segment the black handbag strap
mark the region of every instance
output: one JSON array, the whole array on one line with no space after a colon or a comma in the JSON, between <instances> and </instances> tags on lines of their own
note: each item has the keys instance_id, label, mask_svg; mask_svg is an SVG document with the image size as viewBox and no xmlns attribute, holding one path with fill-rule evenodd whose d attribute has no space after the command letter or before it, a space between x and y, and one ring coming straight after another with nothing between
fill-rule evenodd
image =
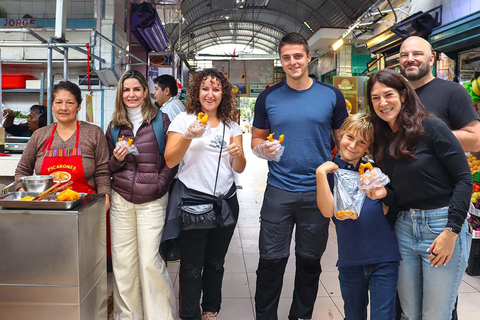
<instances>
[{"instance_id":1,"label":"black handbag strap","mask_svg":"<svg viewBox=\"0 0 480 320\"><path fill-rule=\"evenodd\" d=\"M218 163L217 168L216 177L215 182L213 195L215 196L216 188L218 179L219 169L221 158L223 148L225 132L225 124L223 124L223 132L222 137L220 150Z\"/></svg>"}]
</instances>

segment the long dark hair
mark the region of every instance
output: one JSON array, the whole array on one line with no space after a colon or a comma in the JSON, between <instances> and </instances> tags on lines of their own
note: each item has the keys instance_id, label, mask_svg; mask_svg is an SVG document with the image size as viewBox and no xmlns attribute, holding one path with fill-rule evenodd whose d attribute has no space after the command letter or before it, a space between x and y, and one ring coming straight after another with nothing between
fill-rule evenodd
<instances>
[{"instance_id":1,"label":"long dark hair","mask_svg":"<svg viewBox=\"0 0 480 320\"><path fill-rule=\"evenodd\" d=\"M208 77L218 80L221 84L222 88L222 98L217 110L217 116L225 125L229 126L230 121L236 121L236 109L234 105L233 86L224 75L224 74L217 70L212 68L208 68L195 74L193 82L189 86L187 103L186 108L187 113L197 114L203 110L199 99L200 87L203 81Z\"/></svg>"},{"instance_id":2,"label":"long dark hair","mask_svg":"<svg viewBox=\"0 0 480 320\"><path fill-rule=\"evenodd\" d=\"M418 144L419 139L426 134L423 125L424 118L431 116L425 109L412 86L398 73L389 69L382 69L371 76L367 84L367 98L372 111L371 118L374 128L373 156L377 165L382 166L387 156L390 155L396 159L416 160L414 152ZM399 94L405 98L397 118L397 122L399 126L399 130L394 134L388 123L383 120L378 116L373 108L371 93L373 87L378 81L388 87L395 89Z\"/></svg>"}]
</instances>

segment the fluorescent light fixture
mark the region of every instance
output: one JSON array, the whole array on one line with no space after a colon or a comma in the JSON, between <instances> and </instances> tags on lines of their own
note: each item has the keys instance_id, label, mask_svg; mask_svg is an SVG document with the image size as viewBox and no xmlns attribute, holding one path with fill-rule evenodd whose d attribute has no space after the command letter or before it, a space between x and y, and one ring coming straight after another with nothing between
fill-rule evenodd
<instances>
[{"instance_id":1,"label":"fluorescent light fixture","mask_svg":"<svg viewBox=\"0 0 480 320\"><path fill-rule=\"evenodd\" d=\"M344 43L344 42L343 38L338 39L336 42L333 43L332 48L335 51L339 49Z\"/></svg>"},{"instance_id":2,"label":"fluorescent light fixture","mask_svg":"<svg viewBox=\"0 0 480 320\"><path fill-rule=\"evenodd\" d=\"M167 36L157 12L151 4L146 2L139 4L132 4L131 23L131 30L137 39L147 51L153 51L158 52L165 51L168 45L168 40Z\"/></svg>"}]
</instances>

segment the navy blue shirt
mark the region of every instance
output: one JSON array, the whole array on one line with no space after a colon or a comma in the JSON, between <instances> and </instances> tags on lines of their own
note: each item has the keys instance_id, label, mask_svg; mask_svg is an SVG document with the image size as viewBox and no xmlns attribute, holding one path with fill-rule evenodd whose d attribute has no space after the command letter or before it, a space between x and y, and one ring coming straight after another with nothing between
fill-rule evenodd
<instances>
[{"instance_id":1,"label":"navy blue shirt","mask_svg":"<svg viewBox=\"0 0 480 320\"><path fill-rule=\"evenodd\" d=\"M344 120L348 115L346 109L344 96L338 88L316 81L306 90L296 90L288 86L285 80L260 93L255 105L254 127L260 129L268 129L275 133L274 138L278 139L278 135L285 134L285 139L282 145L286 148L279 162L268 161L269 171L267 183L280 189L295 192L316 191L316 178L315 173L317 166L331 159L331 131L340 128Z\"/></svg>"},{"instance_id":2,"label":"navy blue shirt","mask_svg":"<svg viewBox=\"0 0 480 320\"><path fill-rule=\"evenodd\" d=\"M338 246L338 258L337 267L347 267L388 262L393 262L401 260L396 238L392 228L389 225L383 211L381 202L366 197L359 216L357 220L346 220L342 221L332 218L336 226ZM354 168L352 165L342 160L337 156L334 161L338 165L340 169L358 171L358 166ZM328 180L330 185L331 190L333 190L333 174L329 174Z\"/></svg>"}]
</instances>

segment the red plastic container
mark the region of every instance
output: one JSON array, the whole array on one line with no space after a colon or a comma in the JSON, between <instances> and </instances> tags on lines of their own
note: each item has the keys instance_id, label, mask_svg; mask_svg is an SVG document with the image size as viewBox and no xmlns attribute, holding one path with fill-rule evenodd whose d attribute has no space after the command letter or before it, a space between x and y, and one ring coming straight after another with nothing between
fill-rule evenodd
<instances>
[{"instance_id":1,"label":"red plastic container","mask_svg":"<svg viewBox=\"0 0 480 320\"><path fill-rule=\"evenodd\" d=\"M30 80L34 79L34 76L26 74L2 74L2 88L5 89L24 89L26 86L26 80Z\"/></svg>"}]
</instances>

